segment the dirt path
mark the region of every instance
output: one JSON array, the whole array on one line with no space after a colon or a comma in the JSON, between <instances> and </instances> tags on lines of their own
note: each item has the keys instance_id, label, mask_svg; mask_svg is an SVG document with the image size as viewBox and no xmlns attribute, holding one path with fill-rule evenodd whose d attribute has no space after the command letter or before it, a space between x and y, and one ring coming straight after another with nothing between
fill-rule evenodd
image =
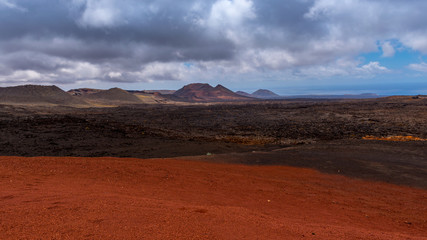
<instances>
[{"instance_id":1,"label":"dirt path","mask_svg":"<svg viewBox=\"0 0 427 240\"><path fill-rule=\"evenodd\" d=\"M42 157L33 158L15 157L0 157L0 239L388 239L427 239L427 190L352 179L343 176L323 174L314 170L280 166L250 166L178 160L158 159L145 160L137 159Z\"/></svg>"}]
</instances>

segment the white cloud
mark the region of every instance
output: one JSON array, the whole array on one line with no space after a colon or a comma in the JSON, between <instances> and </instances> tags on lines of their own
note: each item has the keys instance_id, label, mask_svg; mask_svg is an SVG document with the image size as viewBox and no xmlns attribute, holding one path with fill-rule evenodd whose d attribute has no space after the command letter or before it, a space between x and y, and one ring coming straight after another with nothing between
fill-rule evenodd
<instances>
[{"instance_id":1,"label":"white cloud","mask_svg":"<svg viewBox=\"0 0 427 240\"><path fill-rule=\"evenodd\" d=\"M63 83L74 82L81 80L96 79L101 79L103 72L108 70L108 66L98 65L92 63L76 60L72 60L65 58L43 54L37 52L27 51L22 51L17 53L3 54L0 58L0 62L5 62L8 64L0 64L0 67L4 69L0 73L0 81L7 82L14 81L20 83L32 83L36 84L45 83L54 83L59 82Z\"/></svg>"},{"instance_id":2,"label":"white cloud","mask_svg":"<svg viewBox=\"0 0 427 240\"><path fill-rule=\"evenodd\" d=\"M296 64L298 60L294 55L286 50L282 49L250 49L243 53L240 58L242 63L247 62L251 64L253 69L262 68L275 69L279 69L288 68Z\"/></svg>"},{"instance_id":3,"label":"white cloud","mask_svg":"<svg viewBox=\"0 0 427 240\"><path fill-rule=\"evenodd\" d=\"M373 43L376 41L383 41L383 57L391 57L395 53L389 41L385 41L387 39L397 39L406 46L423 53L427 53L427 32L423 24L426 20L425 9L427 6L427 1L410 1L396 0L387 2L375 0L315 0L314 4L304 16L313 21L319 21L323 22L329 31L329 36L335 36L340 39L351 39L358 36L368 43L364 48L360 48L359 51L373 50Z\"/></svg>"},{"instance_id":4,"label":"white cloud","mask_svg":"<svg viewBox=\"0 0 427 240\"><path fill-rule=\"evenodd\" d=\"M376 62L370 62L364 65L361 65L360 62L353 60L343 58L345 59L338 59L331 63L322 65L302 67L297 71L296 75L306 78L327 78L339 76L349 78L367 78L372 77L378 74L387 73L391 71L385 67L380 65L380 63Z\"/></svg>"},{"instance_id":5,"label":"white cloud","mask_svg":"<svg viewBox=\"0 0 427 240\"><path fill-rule=\"evenodd\" d=\"M19 6L11 1L7 0L0 0L0 7L3 6L7 7L8 8L17 10L22 11L27 11L26 9Z\"/></svg>"},{"instance_id":6,"label":"white cloud","mask_svg":"<svg viewBox=\"0 0 427 240\"><path fill-rule=\"evenodd\" d=\"M370 62L367 64L360 67L359 70L365 72L369 74L381 73L382 72L387 72L390 70L383 66L381 66L379 62L373 61L375 62Z\"/></svg>"},{"instance_id":7,"label":"white cloud","mask_svg":"<svg viewBox=\"0 0 427 240\"><path fill-rule=\"evenodd\" d=\"M31 70L17 70L19 71L14 71L12 74L8 75L0 75L0 83L3 82L9 83L12 82L16 83L37 82L42 78L42 74L41 74L38 72Z\"/></svg>"},{"instance_id":8,"label":"white cloud","mask_svg":"<svg viewBox=\"0 0 427 240\"><path fill-rule=\"evenodd\" d=\"M155 62L145 65L141 71L132 73L134 77L139 79L139 81L144 81L167 80L184 80L190 76L196 70L195 68L191 69L185 66L184 64L176 62L163 63L161 62Z\"/></svg>"},{"instance_id":9,"label":"white cloud","mask_svg":"<svg viewBox=\"0 0 427 240\"><path fill-rule=\"evenodd\" d=\"M79 80L84 79L91 79L100 77L101 73L101 71L100 67L90 63L86 62L70 62L68 67L59 69L59 72Z\"/></svg>"},{"instance_id":10,"label":"white cloud","mask_svg":"<svg viewBox=\"0 0 427 240\"><path fill-rule=\"evenodd\" d=\"M122 77L122 73L118 72L110 72L106 75L108 75L108 77L113 78L118 78Z\"/></svg>"},{"instance_id":11,"label":"white cloud","mask_svg":"<svg viewBox=\"0 0 427 240\"><path fill-rule=\"evenodd\" d=\"M210 25L214 27L222 27L231 25L236 26L240 25L245 19L252 19L256 17L255 12L254 14L253 4L251 0L219 0L213 4L211 10L210 15L208 20Z\"/></svg>"},{"instance_id":12,"label":"white cloud","mask_svg":"<svg viewBox=\"0 0 427 240\"><path fill-rule=\"evenodd\" d=\"M422 63L414 64L410 64L408 67L413 70L421 72L423 72L427 73L427 63L423 62Z\"/></svg>"},{"instance_id":13,"label":"white cloud","mask_svg":"<svg viewBox=\"0 0 427 240\"><path fill-rule=\"evenodd\" d=\"M382 56L385 57L393 57L395 55L395 51L394 46L390 43L392 42L387 41L382 44L381 48L383 52Z\"/></svg>"},{"instance_id":14,"label":"white cloud","mask_svg":"<svg viewBox=\"0 0 427 240\"><path fill-rule=\"evenodd\" d=\"M15 79L21 79L32 80L39 79L41 76L41 74L35 71L31 70L21 70L13 73L10 77L14 78Z\"/></svg>"},{"instance_id":15,"label":"white cloud","mask_svg":"<svg viewBox=\"0 0 427 240\"><path fill-rule=\"evenodd\" d=\"M88 0L84 1L82 0L78 0L73 3L80 5L84 4L86 7L78 22L80 24L83 26L96 27L110 27L122 24L122 16L121 7L117 6L117 2L113 0Z\"/></svg>"},{"instance_id":16,"label":"white cloud","mask_svg":"<svg viewBox=\"0 0 427 240\"><path fill-rule=\"evenodd\" d=\"M244 21L256 18L256 15L253 6L253 2L250 0L217 0L212 6L209 14L206 19L201 19L197 22L210 29L211 33L227 36L226 37L236 43L241 43L241 40L249 38L244 28Z\"/></svg>"},{"instance_id":17,"label":"white cloud","mask_svg":"<svg viewBox=\"0 0 427 240\"><path fill-rule=\"evenodd\" d=\"M410 32L406 33L402 36L401 41L404 45L408 46L415 50L417 50L425 54L427 54L427 32L425 29L424 31Z\"/></svg>"}]
</instances>

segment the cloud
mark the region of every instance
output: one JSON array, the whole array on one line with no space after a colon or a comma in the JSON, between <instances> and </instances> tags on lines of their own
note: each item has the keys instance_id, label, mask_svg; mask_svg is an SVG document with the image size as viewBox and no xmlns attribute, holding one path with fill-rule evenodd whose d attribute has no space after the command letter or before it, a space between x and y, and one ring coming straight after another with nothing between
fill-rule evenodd
<instances>
[{"instance_id":1,"label":"cloud","mask_svg":"<svg viewBox=\"0 0 427 240\"><path fill-rule=\"evenodd\" d=\"M231 26L238 26L246 19L252 19L256 17L253 7L253 2L249 0L219 0L212 5L210 13L208 17L208 25L215 28Z\"/></svg>"},{"instance_id":2,"label":"cloud","mask_svg":"<svg viewBox=\"0 0 427 240\"><path fill-rule=\"evenodd\" d=\"M373 61L375 62L370 62L367 64L360 67L359 70L372 74L374 74L380 72L386 72L390 71L386 68L387 67L381 66L379 62Z\"/></svg>"},{"instance_id":3,"label":"cloud","mask_svg":"<svg viewBox=\"0 0 427 240\"><path fill-rule=\"evenodd\" d=\"M78 4L85 4L85 9L81 16L78 20L78 23L84 26L99 27L109 27L118 25L122 24L121 15L122 14L119 7L115 6L115 2L111 0L88 0L85 2L78 2Z\"/></svg>"},{"instance_id":4,"label":"cloud","mask_svg":"<svg viewBox=\"0 0 427 240\"><path fill-rule=\"evenodd\" d=\"M424 29L423 31L417 31L406 33L406 34L402 36L401 40L403 44L410 47L415 50L419 51L425 54L427 54L427 40L426 42L427 36L427 30Z\"/></svg>"},{"instance_id":5,"label":"cloud","mask_svg":"<svg viewBox=\"0 0 427 240\"><path fill-rule=\"evenodd\" d=\"M250 0L217 0L212 6L209 14L203 20L199 21L202 27L208 28L210 33L211 34L218 37L224 36L230 40L234 43L238 44L244 39L248 39L248 35L244 28L245 28L244 24L246 20L254 19L256 15L253 8L253 2Z\"/></svg>"},{"instance_id":6,"label":"cloud","mask_svg":"<svg viewBox=\"0 0 427 240\"><path fill-rule=\"evenodd\" d=\"M183 0L178 4L171 0L130 0L126 1L112 0L61 0L57 1L39 0L0 0L0 81L30 81L71 83L88 81L109 82L144 82L148 81L228 78L241 79L249 74L260 77L273 76L281 80L280 72L294 78L341 76L367 77L391 72L379 62L362 62L358 60L361 54L377 51L380 42L383 57L394 57L396 49L392 42L397 41L405 48L427 54L427 33L425 29L427 2L419 0L406 1L402 0L362 0L352 1L330 0L268 0ZM417 65L410 65L410 69L416 69ZM191 63L190 69L183 63ZM11 9L28 11L12 11Z\"/></svg>"},{"instance_id":7,"label":"cloud","mask_svg":"<svg viewBox=\"0 0 427 240\"><path fill-rule=\"evenodd\" d=\"M357 79L362 78L368 78L373 76L377 74L386 73L390 72L390 70L383 66L381 66L379 62L370 62L366 64L362 64L357 61L349 59L337 59L337 60L326 65L320 65L303 68L298 69L294 74L305 78L316 78L320 79L324 78L341 77L349 78L349 77Z\"/></svg>"},{"instance_id":8,"label":"cloud","mask_svg":"<svg viewBox=\"0 0 427 240\"><path fill-rule=\"evenodd\" d=\"M393 57L395 54L395 50L392 44L388 41L387 41L383 43L381 47L383 52L382 56L385 57Z\"/></svg>"},{"instance_id":9,"label":"cloud","mask_svg":"<svg viewBox=\"0 0 427 240\"><path fill-rule=\"evenodd\" d=\"M413 70L421 72L423 72L427 73L427 63L423 62L421 63L416 64L414 63L415 64L410 64L408 67Z\"/></svg>"},{"instance_id":10,"label":"cloud","mask_svg":"<svg viewBox=\"0 0 427 240\"><path fill-rule=\"evenodd\" d=\"M3 6L8 8L11 9L22 11L27 11L26 9L19 6L11 1L7 0L0 0L0 9Z\"/></svg>"}]
</instances>

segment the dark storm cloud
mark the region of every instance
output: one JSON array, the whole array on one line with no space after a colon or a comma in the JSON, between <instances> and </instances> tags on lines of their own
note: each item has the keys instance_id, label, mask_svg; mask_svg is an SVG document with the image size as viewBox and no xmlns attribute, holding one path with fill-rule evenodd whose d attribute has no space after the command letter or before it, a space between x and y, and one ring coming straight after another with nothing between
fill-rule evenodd
<instances>
[{"instance_id":1,"label":"dark storm cloud","mask_svg":"<svg viewBox=\"0 0 427 240\"><path fill-rule=\"evenodd\" d=\"M361 53L376 50L378 42L396 39L411 48L427 53L427 42L418 40L427 35L425 24L427 18L423 11L427 6L426 1L380 0L375 1L359 0L350 1L328 0L294 0L290 1L276 0L265 1L257 0L184 0L179 2L170 0L123 1L113 0L19 0L0 0L0 80L29 76L30 81L38 78L53 82L60 78L62 82L89 79L94 79L110 81L134 81L184 78L201 72L223 73L241 71L258 71L281 70L296 67L330 64L337 59L349 59ZM196 63L191 68L183 66L187 62ZM348 66L342 61L334 65ZM392 54L391 44L386 44Z\"/></svg>"},{"instance_id":2,"label":"dark storm cloud","mask_svg":"<svg viewBox=\"0 0 427 240\"><path fill-rule=\"evenodd\" d=\"M255 6L256 6L257 19L256 20L255 25L261 25L275 31L279 30L287 34L291 38L295 38L292 40L298 40L298 38L304 38L311 37L318 38L327 33L323 22L312 21L304 16L313 4L313 1L257 1ZM276 39L270 39L273 41Z\"/></svg>"},{"instance_id":3,"label":"dark storm cloud","mask_svg":"<svg viewBox=\"0 0 427 240\"><path fill-rule=\"evenodd\" d=\"M4 53L19 51L27 51L42 52L49 55L92 62L107 61L115 58L126 57L134 58L143 63L153 61L200 60L230 59L233 55L234 44L226 38L208 36L203 27L195 23L202 13L193 13L188 10L195 1L180 1L180 5L173 1L156 1L154 5L150 6L154 1L147 1L143 3L137 1L117 2L117 6L121 12L110 22L97 22L96 17L90 19L84 18L90 1L75 1L76 3L65 1L19 1L19 5L27 11L16 11L6 8L0 9L0 28L2 32L0 39L3 43L1 47ZM148 46L143 53L137 54L138 45ZM103 1L91 1L98 2L100 6Z\"/></svg>"},{"instance_id":4,"label":"dark storm cloud","mask_svg":"<svg viewBox=\"0 0 427 240\"><path fill-rule=\"evenodd\" d=\"M20 53L16 53L8 57L7 61L4 62L5 66L11 69L18 70L36 69L41 72L46 72L55 71L65 66L59 62L50 61L51 59L41 55L37 55L25 52Z\"/></svg>"}]
</instances>

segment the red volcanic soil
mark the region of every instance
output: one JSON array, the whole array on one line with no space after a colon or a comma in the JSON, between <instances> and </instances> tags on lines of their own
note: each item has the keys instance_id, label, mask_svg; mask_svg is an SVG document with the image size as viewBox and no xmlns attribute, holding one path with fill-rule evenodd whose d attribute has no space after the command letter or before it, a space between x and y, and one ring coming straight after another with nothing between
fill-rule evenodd
<instances>
[{"instance_id":1,"label":"red volcanic soil","mask_svg":"<svg viewBox=\"0 0 427 240\"><path fill-rule=\"evenodd\" d=\"M166 159L143 160L139 159L46 157L27 158L20 157L0 157L0 239L388 239L427 239L427 190L352 179L337 175L326 175L313 170L299 168L268 166L249 166Z\"/></svg>"}]
</instances>

